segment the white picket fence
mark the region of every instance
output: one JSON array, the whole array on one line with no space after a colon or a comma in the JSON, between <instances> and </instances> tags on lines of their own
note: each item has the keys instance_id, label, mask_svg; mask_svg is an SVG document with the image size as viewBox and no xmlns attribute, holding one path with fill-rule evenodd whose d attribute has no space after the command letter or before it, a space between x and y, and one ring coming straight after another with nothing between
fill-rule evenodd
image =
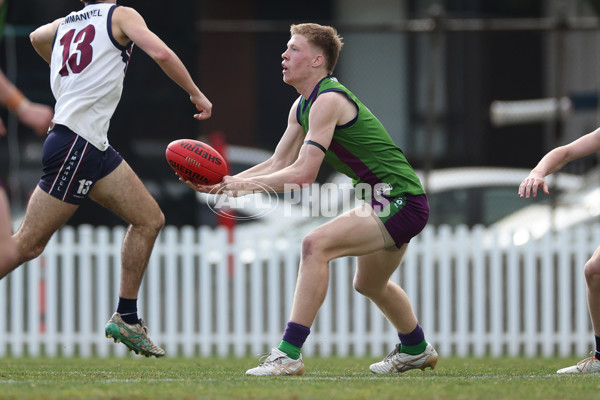
<instances>
[{"instance_id":1,"label":"white picket fence","mask_svg":"<svg viewBox=\"0 0 600 400\"><path fill-rule=\"evenodd\" d=\"M563 231L517 247L507 237L478 228L428 228L412 241L403 264L393 277L408 293L427 338L442 355L513 355L540 356L586 354L592 348L593 338L587 310L583 266L600 241L600 226L595 225ZM221 229L165 227L153 253L140 295L140 314L148 323L153 340L164 347L168 354L187 356L240 356L264 352L279 343L289 314L296 278L302 232L283 236L256 229L237 228L234 243L229 243L227 232ZM116 307L120 272L120 248L124 229L82 226L77 229L64 227L54 236L42 256L21 267L0 282L0 355L103 356L126 354L125 348L104 337L104 325ZM385 355L397 341L396 332L373 305L351 288L355 262L351 257L332 261L329 293L302 351L306 355Z\"/></svg>"}]
</instances>

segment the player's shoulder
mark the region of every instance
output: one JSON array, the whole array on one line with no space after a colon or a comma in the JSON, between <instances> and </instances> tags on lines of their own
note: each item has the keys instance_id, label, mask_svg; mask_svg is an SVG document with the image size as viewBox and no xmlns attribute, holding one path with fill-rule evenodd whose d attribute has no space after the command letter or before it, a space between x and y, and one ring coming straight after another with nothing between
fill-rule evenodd
<instances>
[{"instance_id":1,"label":"player's shoulder","mask_svg":"<svg viewBox=\"0 0 600 400\"><path fill-rule=\"evenodd\" d=\"M51 22L47 24L48 27L54 31L56 31L56 30L60 24L64 21L66 17L60 17Z\"/></svg>"},{"instance_id":2,"label":"player's shoulder","mask_svg":"<svg viewBox=\"0 0 600 400\"><path fill-rule=\"evenodd\" d=\"M117 37L120 36L120 32L123 36L123 40L126 42L132 41L134 39L129 38L124 32L131 29L131 27L140 26L145 26L145 22L143 18L138 11L131 7L123 6L119 5L113 10L113 14L111 20L113 27L113 32Z\"/></svg>"},{"instance_id":3,"label":"player's shoulder","mask_svg":"<svg viewBox=\"0 0 600 400\"><path fill-rule=\"evenodd\" d=\"M338 107L348 103L348 95L344 91L338 90L328 90L330 91L321 92L313 102L312 108L333 107Z\"/></svg>"},{"instance_id":4,"label":"player's shoulder","mask_svg":"<svg viewBox=\"0 0 600 400\"><path fill-rule=\"evenodd\" d=\"M116 18L130 18L136 16L141 16L139 12L135 9L134 8L127 6L119 5L114 9L113 14L113 19Z\"/></svg>"},{"instance_id":5,"label":"player's shoulder","mask_svg":"<svg viewBox=\"0 0 600 400\"><path fill-rule=\"evenodd\" d=\"M295 101L294 101L292 105L292 109L295 109L300 103L302 99L302 96L301 95L297 97Z\"/></svg>"},{"instance_id":6,"label":"player's shoulder","mask_svg":"<svg viewBox=\"0 0 600 400\"><path fill-rule=\"evenodd\" d=\"M336 125L342 125L355 118L357 114L358 105L346 92L339 90L332 90L330 91L322 92L313 103L311 107L310 118L322 119L332 121L336 120Z\"/></svg>"}]
</instances>

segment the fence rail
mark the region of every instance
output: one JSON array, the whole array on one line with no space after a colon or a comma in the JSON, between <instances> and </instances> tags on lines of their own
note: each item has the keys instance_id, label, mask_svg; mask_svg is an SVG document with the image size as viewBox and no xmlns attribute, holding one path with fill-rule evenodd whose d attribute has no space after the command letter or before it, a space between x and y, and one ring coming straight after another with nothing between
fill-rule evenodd
<instances>
[{"instance_id":1,"label":"fence rail","mask_svg":"<svg viewBox=\"0 0 600 400\"><path fill-rule=\"evenodd\" d=\"M600 225L591 225L554 233L521 246L511 245L510 236L481 228L428 227L412 241L404 261L392 278L406 290L429 340L445 355L513 355L540 356L584 354L591 348L593 338L587 310L583 266L600 241ZM264 230L237 228L234 243L229 243L227 232L220 229L166 227L158 238L140 294L140 315L148 322L153 340L163 346L169 355L196 356L240 356L262 352L279 343L290 309L295 285L302 232L278 237ZM104 325L116 307L120 273L120 248L125 229L82 226L78 228L64 227L54 236L42 256L21 267L0 282L0 355L103 356L126 354L124 346L114 344L103 336ZM351 257L331 262L329 292L302 352L307 355L382 355L388 352L398 339L394 330L375 307L351 288L355 262Z\"/></svg>"}]
</instances>

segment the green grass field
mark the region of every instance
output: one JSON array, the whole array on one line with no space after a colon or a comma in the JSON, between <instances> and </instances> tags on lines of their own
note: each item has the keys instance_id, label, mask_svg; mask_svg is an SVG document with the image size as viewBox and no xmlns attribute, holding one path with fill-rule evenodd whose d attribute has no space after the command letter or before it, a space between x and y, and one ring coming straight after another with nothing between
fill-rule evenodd
<instances>
[{"instance_id":1,"label":"green grass field","mask_svg":"<svg viewBox=\"0 0 600 400\"><path fill-rule=\"evenodd\" d=\"M435 371L410 371L401 376L375 376L368 371L368 365L375 360L371 358L309 358L305 360L307 372L304 377L251 378L244 375L246 369L257 365L257 358L230 359L180 358L148 359L131 355L125 358L100 359L96 358L0 358L0 399L252 399L406 399L425 400L484 399L488 400L509 399L544 399L549 400L600 399L600 373L574 376L559 376L555 374L556 369L575 363L577 359L533 359L441 358Z\"/></svg>"}]
</instances>

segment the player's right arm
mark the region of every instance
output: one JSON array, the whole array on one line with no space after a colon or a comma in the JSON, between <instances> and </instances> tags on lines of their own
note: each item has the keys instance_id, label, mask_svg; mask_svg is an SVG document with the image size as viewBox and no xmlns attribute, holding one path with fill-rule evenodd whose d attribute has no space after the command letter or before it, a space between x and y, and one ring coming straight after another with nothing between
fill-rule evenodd
<instances>
[{"instance_id":1,"label":"player's right arm","mask_svg":"<svg viewBox=\"0 0 600 400\"><path fill-rule=\"evenodd\" d=\"M193 116L198 119L206 119L210 117L212 112L212 104L200 90L194 82L185 66L179 58L157 35L150 31L141 15L134 8L120 6L115 9L112 19L113 35L118 42L123 45L127 45L132 41L154 60L169 77L189 94L191 100L201 112Z\"/></svg>"},{"instance_id":2,"label":"player's right arm","mask_svg":"<svg viewBox=\"0 0 600 400\"><path fill-rule=\"evenodd\" d=\"M537 165L523 181L519 187L518 195L529 199L530 195L536 198L538 188L542 189L544 193L549 194L548 184L545 180L546 176L561 169L566 164L576 159L584 157L600 150L600 127L594 131L585 135L566 145L558 147L552 150L543 157Z\"/></svg>"},{"instance_id":3,"label":"player's right arm","mask_svg":"<svg viewBox=\"0 0 600 400\"><path fill-rule=\"evenodd\" d=\"M300 98L298 98L291 107L288 117L288 122L287 127L280 140L273 155L267 160L240 173L236 174L233 178L248 178L257 176L266 175L279 171L293 164L296 160L305 139L305 135L301 125L296 121L296 111ZM216 194L221 192L222 188L220 183L213 185L199 185L180 177L180 181L184 182L191 188L200 192Z\"/></svg>"},{"instance_id":4,"label":"player's right arm","mask_svg":"<svg viewBox=\"0 0 600 400\"><path fill-rule=\"evenodd\" d=\"M288 116L288 121L286 129L281 138L272 156L267 160L236 175L236 177L247 178L256 176L269 174L283 169L293 164L296 160L305 139L305 134L302 127L298 122L296 118L296 112L300 97L293 103Z\"/></svg>"},{"instance_id":5,"label":"player's right arm","mask_svg":"<svg viewBox=\"0 0 600 400\"><path fill-rule=\"evenodd\" d=\"M50 65L51 59L51 55L55 33L56 33L58 26L63 19L62 17L58 19L45 25L41 26L32 32L29 36L31 42L34 48L39 55Z\"/></svg>"}]
</instances>

